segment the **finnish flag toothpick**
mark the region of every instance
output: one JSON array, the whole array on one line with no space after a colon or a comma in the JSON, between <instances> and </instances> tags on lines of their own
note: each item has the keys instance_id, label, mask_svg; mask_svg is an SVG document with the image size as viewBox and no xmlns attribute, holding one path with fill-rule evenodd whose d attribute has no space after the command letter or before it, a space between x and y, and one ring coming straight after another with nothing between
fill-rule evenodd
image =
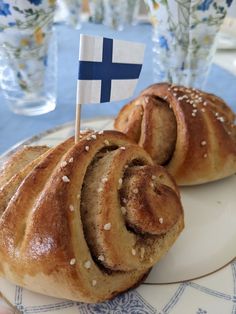
<instances>
[{"instance_id":1,"label":"finnish flag toothpick","mask_svg":"<svg viewBox=\"0 0 236 314\"><path fill-rule=\"evenodd\" d=\"M77 136L80 128L79 122L80 116L80 105L87 103L99 103L115 101L131 97L138 81L142 67L144 55L145 45L140 43L126 41L81 34L80 39L79 66L77 88L77 103L76 126Z\"/></svg>"},{"instance_id":2,"label":"finnish flag toothpick","mask_svg":"<svg viewBox=\"0 0 236 314\"><path fill-rule=\"evenodd\" d=\"M79 66L78 81L78 99L80 103L98 103L114 101L129 98L133 93L141 71L143 61L145 45L143 44L106 38L93 36L81 35L80 40Z\"/></svg>"}]
</instances>

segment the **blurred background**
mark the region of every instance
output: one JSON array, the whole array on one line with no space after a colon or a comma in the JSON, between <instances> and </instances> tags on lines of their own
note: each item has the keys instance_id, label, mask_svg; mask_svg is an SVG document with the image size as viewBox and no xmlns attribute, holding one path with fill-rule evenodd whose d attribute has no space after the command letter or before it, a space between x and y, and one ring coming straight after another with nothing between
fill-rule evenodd
<instances>
[{"instance_id":1,"label":"blurred background","mask_svg":"<svg viewBox=\"0 0 236 314\"><path fill-rule=\"evenodd\" d=\"M179 42L174 41L179 36L178 21L175 21L175 35L168 28L165 35L159 33L159 24L155 22L160 18L160 4L168 2L163 0L40 0L14 0L14 5L18 4L17 12L13 10L13 0L0 0L0 52L7 53L7 58L0 58L0 75L1 79L0 98L0 154L18 142L54 127L75 120L76 89L78 70L79 38L81 33L146 43L145 58L140 78L133 98L143 89L154 82L167 80L171 82L183 84L182 77L161 76L168 67L173 66L168 74L182 73L184 68L183 60L187 59L191 60L186 68L186 72L190 77L194 66L198 69L198 73L194 73L198 80L183 85L199 87L203 81L202 75L207 78L205 90L216 94L223 98L232 108L236 109L236 0L202 0L196 1L202 5L196 10L200 17L199 22L208 20L209 16L216 14L215 25L210 30L209 34L205 31L209 25L202 23L200 31L196 37L197 49L194 53L189 41L187 45L188 52L181 48L181 40L192 36L183 36ZM129 99L120 102L91 105L85 104L82 109L82 119L92 119L107 116L114 116ZM188 20L184 35L194 32L191 27L188 10L185 16ZM182 0L168 0L171 10L177 2L181 4ZM160 80L152 76L156 67ZM215 44L215 37L216 33L220 34ZM26 25L29 32L25 33ZM20 47L14 45L19 42ZM176 52L179 47L179 56ZM192 0L192 5L197 2Z\"/></svg>"},{"instance_id":2,"label":"blurred background","mask_svg":"<svg viewBox=\"0 0 236 314\"><path fill-rule=\"evenodd\" d=\"M140 0L140 9L139 13L143 15L147 14L147 8L145 3L144 0ZM229 16L236 17L236 2L234 1L231 6L228 13ZM84 11L89 11L89 0L83 0L84 6Z\"/></svg>"}]
</instances>

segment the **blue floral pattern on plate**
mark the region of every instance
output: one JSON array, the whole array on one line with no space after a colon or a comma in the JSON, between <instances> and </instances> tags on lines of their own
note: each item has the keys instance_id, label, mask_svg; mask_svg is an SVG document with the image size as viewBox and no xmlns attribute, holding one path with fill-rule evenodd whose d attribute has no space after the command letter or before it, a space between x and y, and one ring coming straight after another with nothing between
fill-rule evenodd
<instances>
[{"instance_id":1,"label":"blue floral pattern on plate","mask_svg":"<svg viewBox=\"0 0 236 314\"><path fill-rule=\"evenodd\" d=\"M149 304L135 291L130 291L120 295L114 299L110 301L105 302L98 304L88 304L78 303L78 307L81 313L86 314L97 314L95 313L108 314L112 313L119 314L153 314L157 311Z\"/></svg>"},{"instance_id":2,"label":"blue floral pattern on plate","mask_svg":"<svg viewBox=\"0 0 236 314\"><path fill-rule=\"evenodd\" d=\"M196 313L197 314L207 314L207 311L202 309L203 308L199 308Z\"/></svg>"}]
</instances>

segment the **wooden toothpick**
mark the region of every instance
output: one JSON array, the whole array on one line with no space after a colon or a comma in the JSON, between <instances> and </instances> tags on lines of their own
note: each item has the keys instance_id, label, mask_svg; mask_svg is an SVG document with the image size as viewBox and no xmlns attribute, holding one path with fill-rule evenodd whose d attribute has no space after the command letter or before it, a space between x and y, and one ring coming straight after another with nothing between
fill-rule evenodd
<instances>
[{"instance_id":1,"label":"wooden toothpick","mask_svg":"<svg viewBox=\"0 0 236 314\"><path fill-rule=\"evenodd\" d=\"M80 124L81 116L81 105L79 101L79 85L77 81L77 86L76 103L76 111L75 128L75 144L79 142L80 138L80 126L81 122Z\"/></svg>"},{"instance_id":2,"label":"wooden toothpick","mask_svg":"<svg viewBox=\"0 0 236 314\"><path fill-rule=\"evenodd\" d=\"M80 139L80 128L81 112L81 104L77 103L76 108L76 113L75 128L75 143L78 143Z\"/></svg>"}]
</instances>

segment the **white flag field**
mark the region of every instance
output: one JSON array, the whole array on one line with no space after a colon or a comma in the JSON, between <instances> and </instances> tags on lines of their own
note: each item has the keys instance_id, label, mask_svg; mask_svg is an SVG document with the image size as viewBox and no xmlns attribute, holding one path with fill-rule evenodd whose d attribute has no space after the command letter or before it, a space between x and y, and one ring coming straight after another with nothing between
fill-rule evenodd
<instances>
[{"instance_id":1,"label":"white flag field","mask_svg":"<svg viewBox=\"0 0 236 314\"><path fill-rule=\"evenodd\" d=\"M94 103L99 103L115 101L131 97L133 94L141 72L143 61L145 48L144 44L95 36L91 36L80 34L80 40L79 63L79 69L77 87L77 104Z\"/></svg>"}]
</instances>

